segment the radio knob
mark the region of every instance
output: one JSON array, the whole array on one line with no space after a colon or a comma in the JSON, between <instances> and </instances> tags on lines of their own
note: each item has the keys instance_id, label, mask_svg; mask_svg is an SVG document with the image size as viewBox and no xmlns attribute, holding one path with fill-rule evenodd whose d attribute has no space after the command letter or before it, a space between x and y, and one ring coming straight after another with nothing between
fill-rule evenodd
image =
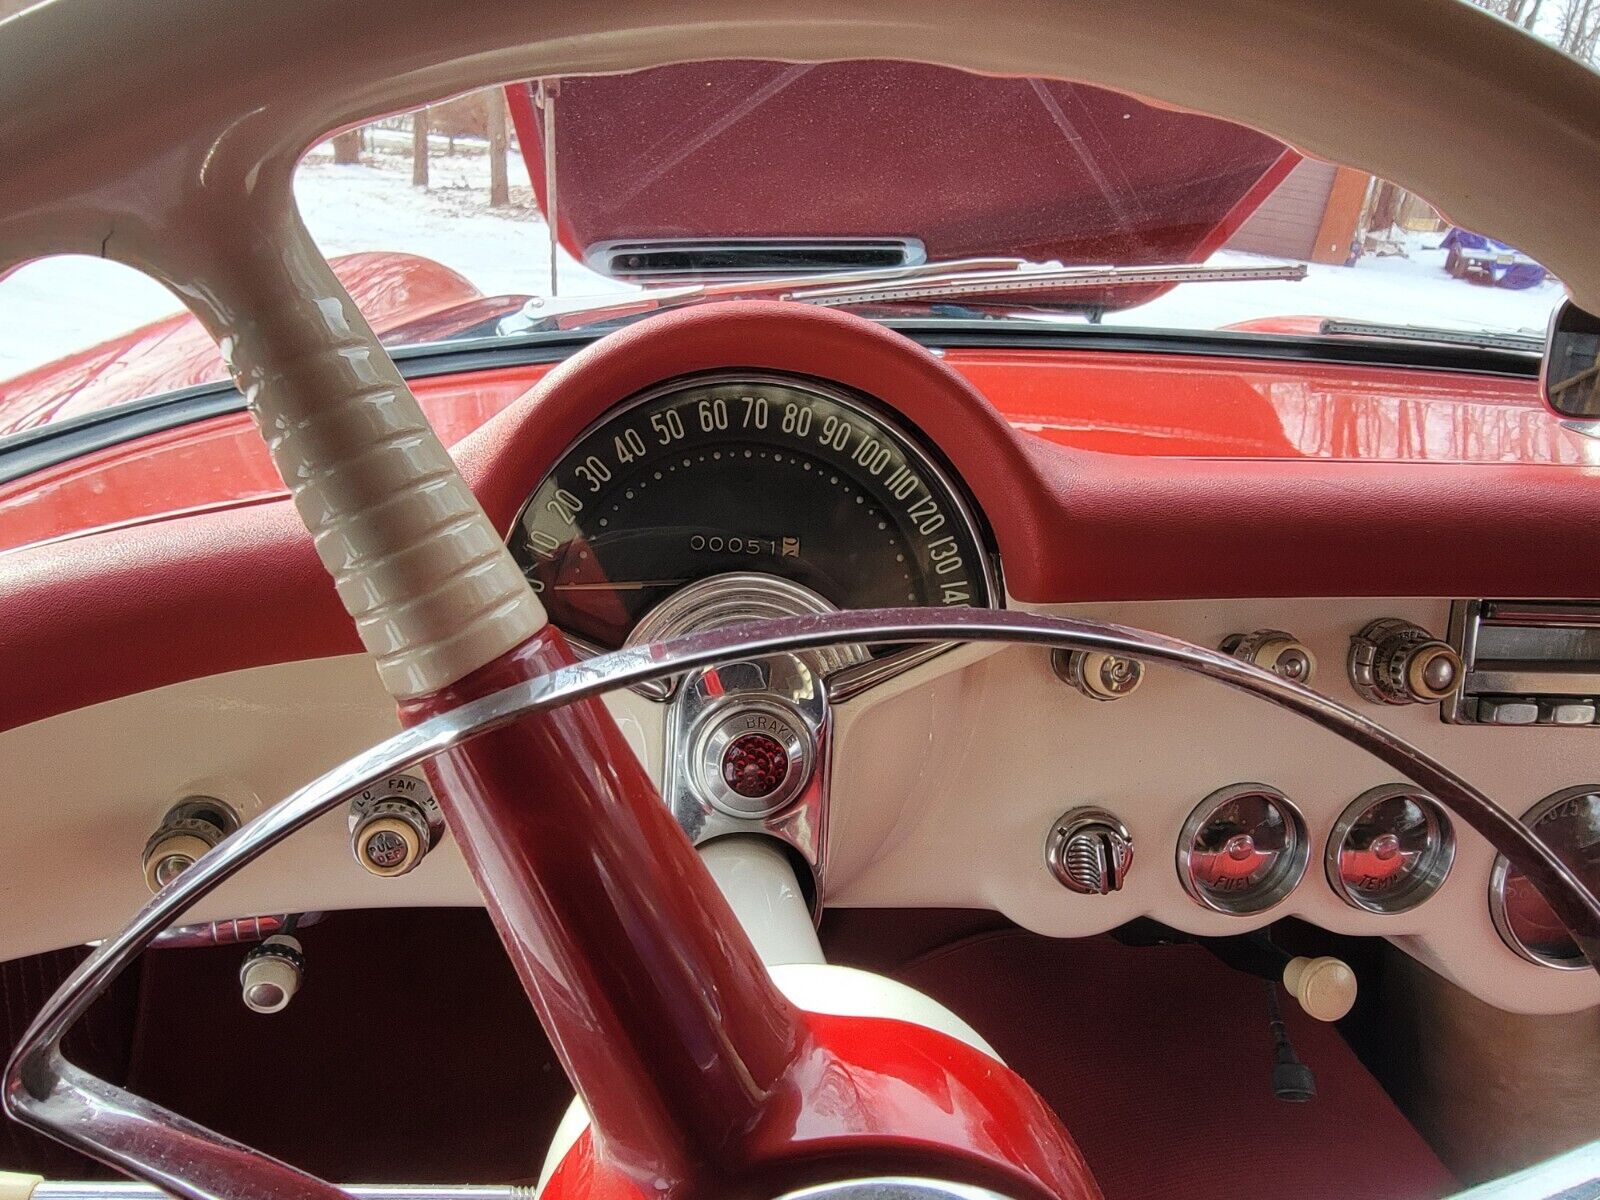
<instances>
[{"instance_id":1,"label":"radio knob","mask_svg":"<svg viewBox=\"0 0 1600 1200\"><path fill-rule=\"evenodd\" d=\"M1221 651L1294 682L1309 684L1316 669L1316 658L1308 647L1288 633L1279 630L1263 629L1247 634L1232 634L1221 643Z\"/></svg>"},{"instance_id":2,"label":"radio knob","mask_svg":"<svg viewBox=\"0 0 1600 1200\"><path fill-rule=\"evenodd\" d=\"M1411 622L1396 618L1385 618L1368 623L1351 641L1349 672L1352 685L1362 697L1374 703L1393 705L1437 703L1452 695L1462 684L1462 662L1457 652L1448 644Z\"/></svg>"},{"instance_id":3,"label":"radio knob","mask_svg":"<svg viewBox=\"0 0 1600 1200\"><path fill-rule=\"evenodd\" d=\"M1079 808L1066 813L1052 827L1046 839L1045 856L1047 865L1057 881L1070 890L1081 894L1106 895L1122 888L1133 858L1133 843L1126 827L1112 814L1096 808Z\"/></svg>"},{"instance_id":4,"label":"radio knob","mask_svg":"<svg viewBox=\"0 0 1600 1200\"><path fill-rule=\"evenodd\" d=\"M1130 695L1143 681L1144 665L1137 660L1104 652L1054 650L1051 657L1052 668L1057 677L1075 688L1086 697L1098 701L1114 701Z\"/></svg>"}]
</instances>

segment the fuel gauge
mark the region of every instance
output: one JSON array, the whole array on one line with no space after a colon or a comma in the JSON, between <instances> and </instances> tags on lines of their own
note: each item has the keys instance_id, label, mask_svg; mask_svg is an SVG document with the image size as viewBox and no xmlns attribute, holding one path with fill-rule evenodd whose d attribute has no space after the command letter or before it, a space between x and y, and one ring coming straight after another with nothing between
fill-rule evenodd
<instances>
[{"instance_id":1,"label":"fuel gauge","mask_svg":"<svg viewBox=\"0 0 1600 1200\"><path fill-rule=\"evenodd\" d=\"M1356 798L1341 814L1329 839L1325 866L1330 885L1349 905L1371 912L1389 914L1410 910L1433 894L1445 880L1454 859L1455 843L1450 823L1433 799L1410 785L1394 784L1373 788Z\"/></svg>"},{"instance_id":2,"label":"fuel gauge","mask_svg":"<svg viewBox=\"0 0 1600 1200\"><path fill-rule=\"evenodd\" d=\"M1209 795L1189 817L1180 836L1177 857L1178 872L1185 888L1198 903L1217 911L1241 915L1263 911L1282 901L1302 878L1308 859L1308 841L1303 821L1284 793L1260 783L1243 783L1224 788Z\"/></svg>"}]
</instances>

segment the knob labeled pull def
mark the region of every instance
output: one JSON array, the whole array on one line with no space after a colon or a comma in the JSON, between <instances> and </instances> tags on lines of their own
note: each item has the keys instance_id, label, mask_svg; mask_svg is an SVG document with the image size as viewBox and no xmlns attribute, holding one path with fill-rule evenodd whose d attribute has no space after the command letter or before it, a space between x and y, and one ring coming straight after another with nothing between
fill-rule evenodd
<instances>
[{"instance_id":1,"label":"knob labeled pull def","mask_svg":"<svg viewBox=\"0 0 1600 1200\"><path fill-rule=\"evenodd\" d=\"M442 814L426 781L414 776L400 775L362 793L351 802L348 820L352 854L363 868L374 875L389 877L404 875L414 869L439 840L444 830Z\"/></svg>"},{"instance_id":2,"label":"knob labeled pull def","mask_svg":"<svg viewBox=\"0 0 1600 1200\"><path fill-rule=\"evenodd\" d=\"M1045 858L1050 871L1063 886L1079 894L1104 895L1122 889L1133 859L1133 842L1126 827L1113 815L1101 809L1079 808L1064 814L1052 827L1046 839Z\"/></svg>"},{"instance_id":3,"label":"knob labeled pull def","mask_svg":"<svg viewBox=\"0 0 1600 1200\"><path fill-rule=\"evenodd\" d=\"M1462 661L1454 648L1417 625L1399 618L1385 618L1368 623L1351 641L1349 672L1352 685L1362 697L1374 703L1393 705L1437 703L1452 695L1462 684Z\"/></svg>"}]
</instances>

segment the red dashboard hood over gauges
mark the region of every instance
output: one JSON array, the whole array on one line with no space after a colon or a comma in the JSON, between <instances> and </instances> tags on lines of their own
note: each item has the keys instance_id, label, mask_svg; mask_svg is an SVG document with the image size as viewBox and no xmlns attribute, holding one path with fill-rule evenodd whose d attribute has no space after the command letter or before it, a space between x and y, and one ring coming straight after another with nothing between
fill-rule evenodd
<instances>
[{"instance_id":1,"label":"red dashboard hood over gauges","mask_svg":"<svg viewBox=\"0 0 1600 1200\"><path fill-rule=\"evenodd\" d=\"M557 228L565 249L592 267L628 276L632 259L612 251L616 243L671 244L686 239L783 243L807 238L903 240L931 262L982 256L1016 257L1038 262L1134 265L1202 261L1232 234L1301 157L1277 140L1243 126L1142 101L1099 87L1051 80L989 77L915 63L875 61L820 64L726 61L686 64L633 74L560 80L555 106ZM532 83L507 87L511 110L541 209L549 211L543 144L546 111ZM1171 285L1062 296L1084 306L1121 308L1144 302Z\"/></svg>"}]
</instances>

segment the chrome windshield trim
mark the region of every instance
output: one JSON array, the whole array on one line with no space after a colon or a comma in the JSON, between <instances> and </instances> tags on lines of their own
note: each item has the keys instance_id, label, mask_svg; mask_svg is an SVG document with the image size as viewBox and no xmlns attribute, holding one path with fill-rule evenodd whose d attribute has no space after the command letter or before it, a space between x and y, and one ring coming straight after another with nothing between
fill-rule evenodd
<instances>
[{"instance_id":1,"label":"chrome windshield trim","mask_svg":"<svg viewBox=\"0 0 1600 1200\"><path fill-rule=\"evenodd\" d=\"M1488 840L1528 875L1600 970L1600 901L1531 831L1456 774L1376 722L1319 693L1217 651L1154 633L1093 621L996 610L887 609L798 617L695 634L667 643L629 648L562 668L408 728L329 771L235 832L150 900L130 925L93 952L58 989L24 1034L6 1070L5 1109L20 1122L185 1200L248 1200L283 1188L303 1200L341 1200L346 1194L331 1185L223 1137L78 1069L60 1054L65 1033L144 948L221 883L316 818L335 809L351 793L528 714L726 661L803 650L833 643L994 642L1112 653L1191 672L1276 704L1336 734L1391 766Z\"/></svg>"}]
</instances>

